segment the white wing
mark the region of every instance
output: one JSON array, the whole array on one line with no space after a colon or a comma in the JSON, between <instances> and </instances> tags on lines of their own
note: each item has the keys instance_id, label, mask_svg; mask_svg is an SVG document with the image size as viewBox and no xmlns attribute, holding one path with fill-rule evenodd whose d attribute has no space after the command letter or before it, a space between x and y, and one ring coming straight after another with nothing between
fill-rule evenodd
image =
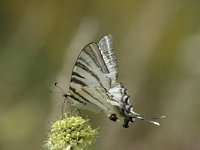
<instances>
[{"instance_id":1,"label":"white wing","mask_svg":"<svg viewBox=\"0 0 200 150\"><path fill-rule=\"evenodd\" d=\"M111 79L111 84L114 84L116 82L118 74L118 70L116 57L114 52L113 43L112 35L109 34L109 35L103 37L98 43L99 48L104 60L109 71L109 74L106 75Z\"/></svg>"},{"instance_id":2,"label":"white wing","mask_svg":"<svg viewBox=\"0 0 200 150\"><path fill-rule=\"evenodd\" d=\"M109 109L107 105L105 107L103 103L107 103L107 99L109 99L107 93L111 86L111 78L109 78L109 69L107 65L104 60L104 56L96 43L90 43L84 47L77 59L75 65L73 69L72 74L70 85L70 90L71 96L76 102L81 103L87 107L93 108L98 111L107 110Z\"/></svg>"},{"instance_id":3,"label":"white wing","mask_svg":"<svg viewBox=\"0 0 200 150\"><path fill-rule=\"evenodd\" d=\"M87 45L86 45L81 52L76 62L73 70L72 75L70 86L71 87L75 88L76 90L80 89L85 86L101 86L108 90L110 89L110 87L111 79L106 75L110 73L109 72L108 68L105 62L104 61L102 54L100 52L99 48L96 43L91 43Z\"/></svg>"}]
</instances>

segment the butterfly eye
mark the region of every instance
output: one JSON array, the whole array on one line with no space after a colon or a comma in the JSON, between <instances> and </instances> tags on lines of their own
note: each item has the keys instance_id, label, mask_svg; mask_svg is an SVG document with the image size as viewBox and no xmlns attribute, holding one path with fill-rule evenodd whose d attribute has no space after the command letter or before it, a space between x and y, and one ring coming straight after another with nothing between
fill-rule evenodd
<instances>
[{"instance_id":1,"label":"butterfly eye","mask_svg":"<svg viewBox=\"0 0 200 150\"><path fill-rule=\"evenodd\" d=\"M66 98L70 96L70 93L64 93L63 96L64 97Z\"/></svg>"},{"instance_id":2,"label":"butterfly eye","mask_svg":"<svg viewBox=\"0 0 200 150\"><path fill-rule=\"evenodd\" d=\"M63 96L63 97L67 98L69 95L65 93Z\"/></svg>"}]
</instances>

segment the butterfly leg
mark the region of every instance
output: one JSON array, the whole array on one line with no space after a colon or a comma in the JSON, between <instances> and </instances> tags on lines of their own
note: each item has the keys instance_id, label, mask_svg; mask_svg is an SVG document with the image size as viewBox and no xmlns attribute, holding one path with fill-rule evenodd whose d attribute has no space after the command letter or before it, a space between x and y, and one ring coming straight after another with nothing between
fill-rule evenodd
<instances>
[{"instance_id":1,"label":"butterfly leg","mask_svg":"<svg viewBox=\"0 0 200 150\"><path fill-rule=\"evenodd\" d=\"M79 108L77 106L76 108L78 113L81 114L81 112Z\"/></svg>"},{"instance_id":2,"label":"butterfly leg","mask_svg":"<svg viewBox=\"0 0 200 150\"><path fill-rule=\"evenodd\" d=\"M129 126L129 124L128 126L129 122L134 122L134 120L133 119L129 117L130 118L125 118L124 121L123 127L126 128L130 127Z\"/></svg>"}]
</instances>

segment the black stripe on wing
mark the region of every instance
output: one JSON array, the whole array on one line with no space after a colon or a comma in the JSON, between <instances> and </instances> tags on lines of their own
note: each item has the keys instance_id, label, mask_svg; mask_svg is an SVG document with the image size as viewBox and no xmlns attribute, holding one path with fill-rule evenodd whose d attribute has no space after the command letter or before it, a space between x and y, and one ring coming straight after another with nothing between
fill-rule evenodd
<instances>
[{"instance_id":1,"label":"black stripe on wing","mask_svg":"<svg viewBox=\"0 0 200 150\"><path fill-rule=\"evenodd\" d=\"M95 109L93 107L100 109L101 109L99 106L91 102L85 97L84 96L84 95L77 92L75 88L74 90L74 88L70 87L70 94L71 92L70 97L72 98L76 101L77 101L83 104L84 105L88 106L89 105L93 106L92 109Z\"/></svg>"},{"instance_id":2,"label":"black stripe on wing","mask_svg":"<svg viewBox=\"0 0 200 150\"><path fill-rule=\"evenodd\" d=\"M76 76L81 78L84 79L86 79L78 73L74 71L72 73L72 76Z\"/></svg>"},{"instance_id":3,"label":"black stripe on wing","mask_svg":"<svg viewBox=\"0 0 200 150\"><path fill-rule=\"evenodd\" d=\"M84 105L86 105L86 102L82 101L78 98L77 98L76 94L77 95L79 96L77 92L75 91L76 90L70 87L71 92L70 97L74 100Z\"/></svg>"},{"instance_id":4,"label":"black stripe on wing","mask_svg":"<svg viewBox=\"0 0 200 150\"><path fill-rule=\"evenodd\" d=\"M89 92L85 89L83 88L82 90L86 93L93 99L98 101L98 102L104 106L105 106L103 102L102 102L97 98L95 97Z\"/></svg>"},{"instance_id":5,"label":"black stripe on wing","mask_svg":"<svg viewBox=\"0 0 200 150\"><path fill-rule=\"evenodd\" d=\"M102 55L99 48L98 47L96 43L92 43L88 44L88 45L84 47L83 51L89 56L100 70L104 73L109 73L109 71L106 65L106 63L105 63Z\"/></svg>"},{"instance_id":6,"label":"black stripe on wing","mask_svg":"<svg viewBox=\"0 0 200 150\"><path fill-rule=\"evenodd\" d=\"M87 84L78 79L73 76L72 75L71 82L73 82L82 86L87 86Z\"/></svg>"},{"instance_id":7,"label":"black stripe on wing","mask_svg":"<svg viewBox=\"0 0 200 150\"><path fill-rule=\"evenodd\" d=\"M76 66L81 68L87 72L93 77L95 78L100 86L103 86L101 82L99 77L92 71L94 70L92 70L88 67L82 63L78 61L77 61L75 65ZM71 79L71 81L72 81L72 80Z\"/></svg>"}]
</instances>

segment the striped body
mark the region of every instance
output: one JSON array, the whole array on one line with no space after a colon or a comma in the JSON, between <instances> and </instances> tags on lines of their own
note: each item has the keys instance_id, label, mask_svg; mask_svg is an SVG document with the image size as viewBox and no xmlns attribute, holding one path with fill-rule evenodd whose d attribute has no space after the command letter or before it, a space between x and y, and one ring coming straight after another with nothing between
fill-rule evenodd
<instances>
[{"instance_id":1,"label":"striped body","mask_svg":"<svg viewBox=\"0 0 200 150\"><path fill-rule=\"evenodd\" d=\"M70 88L70 93L67 97L79 107L83 108L87 108L96 112L102 112L106 114L111 120L116 121L124 122L122 126L127 127L130 120L132 123L136 119L140 119L149 121L156 124L156 122L149 120L145 117L134 112L132 106L129 102L129 97L127 91L121 83L117 82L118 70L116 58L114 52L112 39L112 35L108 35L104 37L97 43L91 43L85 46L78 57L72 72L72 75L69 90Z\"/></svg>"}]
</instances>

